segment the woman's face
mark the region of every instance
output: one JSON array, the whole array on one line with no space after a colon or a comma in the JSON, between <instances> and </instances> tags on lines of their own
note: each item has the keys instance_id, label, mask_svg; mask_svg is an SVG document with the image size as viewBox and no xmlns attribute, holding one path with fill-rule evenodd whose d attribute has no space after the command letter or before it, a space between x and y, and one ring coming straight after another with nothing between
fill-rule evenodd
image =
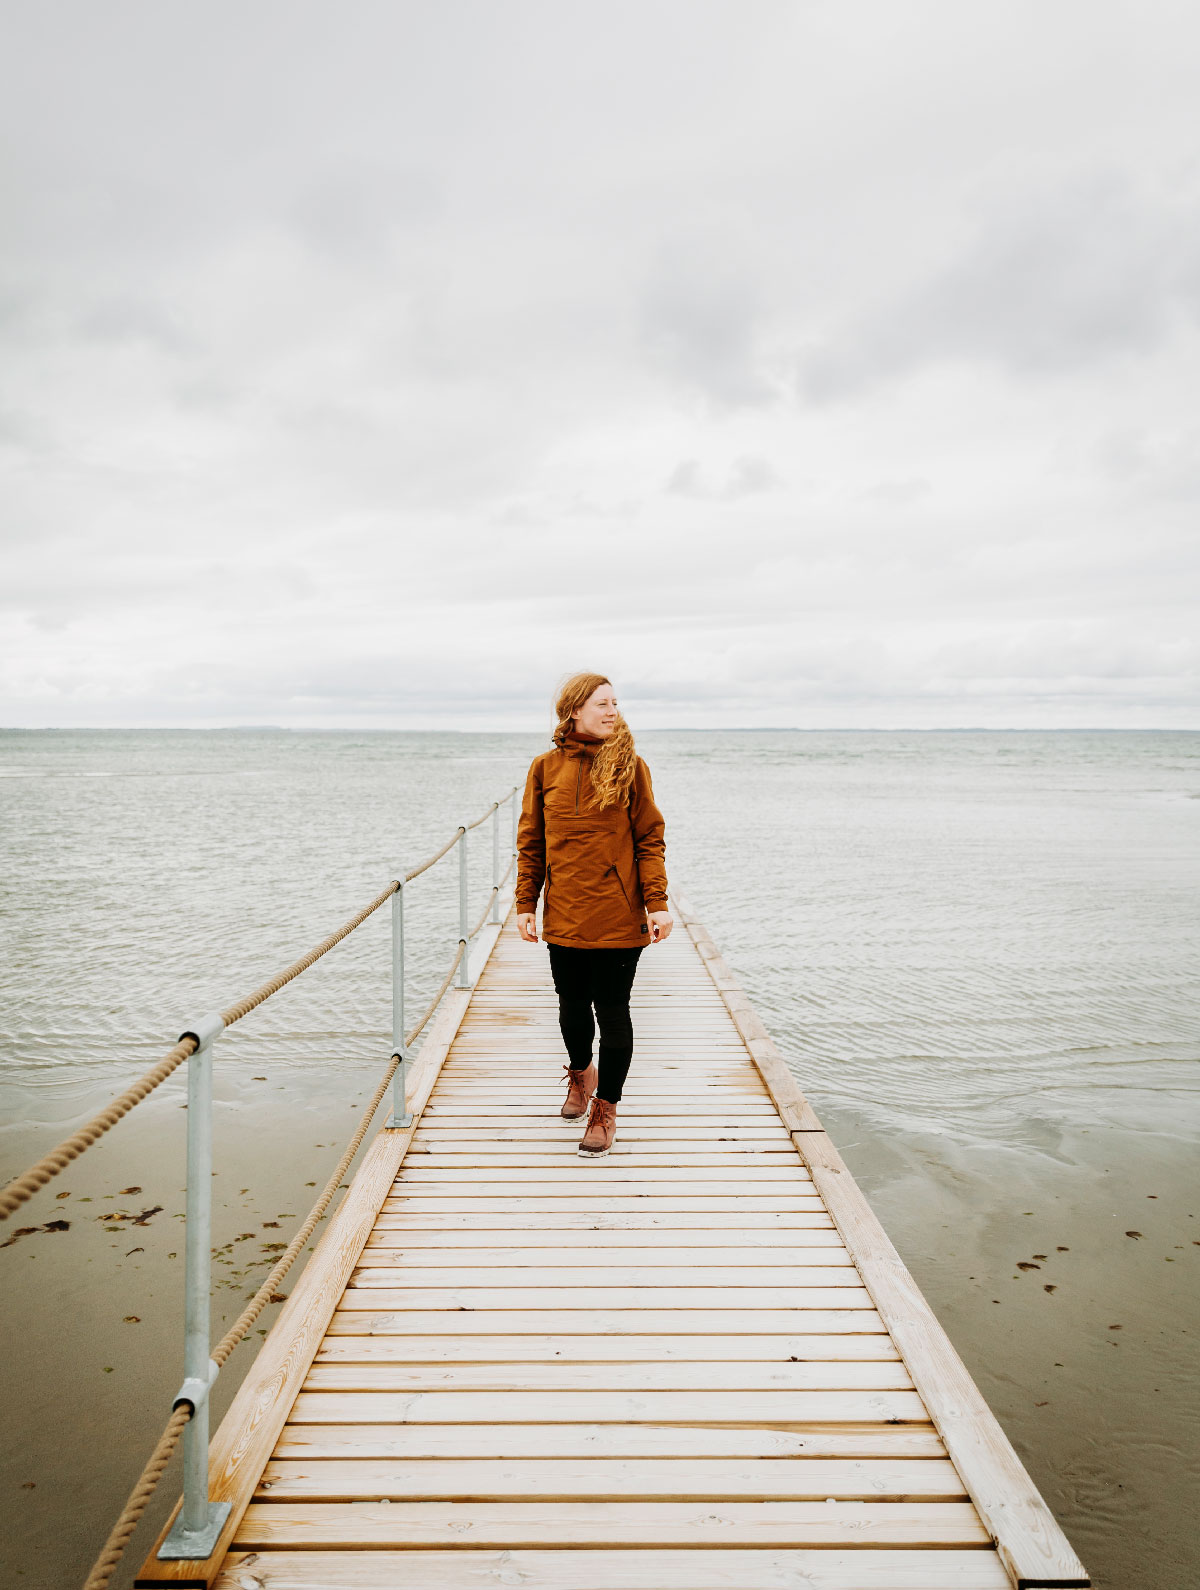
<instances>
[{"instance_id":1,"label":"woman's face","mask_svg":"<svg viewBox=\"0 0 1200 1590\"><path fill-rule=\"evenodd\" d=\"M606 739L614 730L618 716L615 693L611 685L605 684L597 688L573 717L574 727L580 732Z\"/></svg>"}]
</instances>

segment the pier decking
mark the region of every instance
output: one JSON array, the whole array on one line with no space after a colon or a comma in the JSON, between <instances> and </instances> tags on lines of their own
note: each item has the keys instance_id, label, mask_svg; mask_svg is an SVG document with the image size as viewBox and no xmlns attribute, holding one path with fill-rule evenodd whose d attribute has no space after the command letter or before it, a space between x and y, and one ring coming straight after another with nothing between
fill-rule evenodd
<instances>
[{"instance_id":1,"label":"pier decking","mask_svg":"<svg viewBox=\"0 0 1200 1590\"><path fill-rule=\"evenodd\" d=\"M677 899L674 936L644 953L634 992L636 1052L610 1157L586 1163L575 1152L582 1125L560 1121L562 1055L546 952L493 927L479 947L475 987L449 993L413 1072L414 1126L380 1132L212 1443L210 1496L233 1503L230 1521L208 1563L144 1561L138 1586L216 1585L217 1590L456 1590L493 1585L546 1590L979 1590L1088 1585L1085 1573L706 933Z\"/></svg>"}]
</instances>

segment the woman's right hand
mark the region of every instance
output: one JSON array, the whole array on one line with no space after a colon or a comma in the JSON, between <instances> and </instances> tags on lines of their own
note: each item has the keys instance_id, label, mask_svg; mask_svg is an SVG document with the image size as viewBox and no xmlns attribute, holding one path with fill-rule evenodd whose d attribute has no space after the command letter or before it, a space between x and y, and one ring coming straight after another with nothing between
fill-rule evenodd
<instances>
[{"instance_id":1,"label":"woman's right hand","mask_svg":"<svg viewBox=\"0 0 1200 1590\"><path fill-rule=\"evenodd\" d=\"M517 914L517 926L520 937L527 942L538 942L538 937L536 931L536 913L531 912Z\"/></svg>"}]
</instances>

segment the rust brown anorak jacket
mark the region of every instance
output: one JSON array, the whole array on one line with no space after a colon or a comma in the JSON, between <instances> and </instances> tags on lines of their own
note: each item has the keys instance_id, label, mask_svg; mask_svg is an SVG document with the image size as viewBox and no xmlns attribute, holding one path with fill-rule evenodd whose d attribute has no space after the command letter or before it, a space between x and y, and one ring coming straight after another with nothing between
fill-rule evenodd
<instances>
[{"instance_id":1,"label":"rust brown anorak jacket","mask_svg":"<svg viewBox=\"0 0 1200 1590\"><path fill-rule=\"evenodd\" d=\"M515 906L518 913L535 911L539 895L544 889L542 935L547 942L571 947L622 948L648 944L650 938L646 912L668 909L663 816L655 803L648 767L639 756L627 802L600 809L594 804L591 777L592 762L603 741L568 731L552 750L535 758L529 769L518 826L518 860Z\"/></svg>"}]
</instances>

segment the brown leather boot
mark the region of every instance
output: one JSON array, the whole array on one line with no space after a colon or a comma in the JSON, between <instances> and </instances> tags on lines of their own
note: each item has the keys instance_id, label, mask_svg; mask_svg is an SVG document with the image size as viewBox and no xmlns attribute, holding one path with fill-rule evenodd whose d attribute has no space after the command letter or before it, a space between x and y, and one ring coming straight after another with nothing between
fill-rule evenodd
<instances>
[{"instance_id":1,"label":"brown leather boot","mask_svg":"<svg viewBox=\"0 0 1200 1590\"><path fill-rule=\"evenodd\" d=\"M597 1083L598 1071L594 1062L585 1068L576 1070L565 1066L564 1070L568 1085L567 1095L560 1112L563 1119L574 1120L582 1118L587 1113L588 1101Z\"/></svg>"},{"instance_id":2,"label":"brown leather boot","mask_svg":"<svg viewBox=\"0 0 1200 1590\"><path fill-rule=\"evenodd\" d=\"M594 1095L591 1101L591 1111L586 1129L576 1152L580 1157L597 1158L607 1155L610 1149L615 1135L616 1104Z\"/></svg>"}]
</instances>

